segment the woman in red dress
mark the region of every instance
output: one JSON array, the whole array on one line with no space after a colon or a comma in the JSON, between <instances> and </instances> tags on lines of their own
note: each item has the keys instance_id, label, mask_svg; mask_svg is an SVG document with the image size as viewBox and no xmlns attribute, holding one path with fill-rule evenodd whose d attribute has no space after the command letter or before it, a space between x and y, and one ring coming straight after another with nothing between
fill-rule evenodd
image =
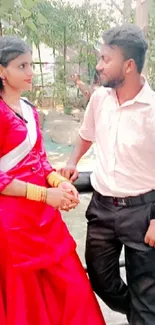
<instances>
[{"instance_id":1,"label":"woman in red dress","mask_svg":"<svg viewBox=\"0 0 155 325\"><path fill-rule=\"evenodd\" d=\"M16 325L105 325L104 320L88 279L76 253L76 245L61 217L59 209L68 211L79 203L77 190L53 169L47 160L38 121L38 116L35 108L25 100L21 99L22 90L31 90L32 84L32 61L31 50L21 39L9 36L0 37L0 220L1 224L0 271L0 285L0 314L1 324Z\"/></svg>"}]
</instances>

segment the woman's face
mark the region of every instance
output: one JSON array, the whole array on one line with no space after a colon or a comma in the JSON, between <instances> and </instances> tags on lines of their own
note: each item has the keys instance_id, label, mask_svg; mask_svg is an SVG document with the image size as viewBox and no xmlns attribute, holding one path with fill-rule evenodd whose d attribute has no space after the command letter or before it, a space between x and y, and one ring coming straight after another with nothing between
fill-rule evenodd
<instances>
[{"instance_id":1,"label":"woman's face","mask_svg":"<svg viewBox=\"0 0 155 325\"><path fill-rule=\"evenodd\" d=\"M19 55L18 57L13 60L11 60L7 66L5 68L1 66L0 72L0 76L4 79L4 88L9 87L15 90L20 91L27 91L32 89L32 79L33 75L32 64L32 56L30 52L27 52L27 53Z\"/></svg>"}]
</instances>

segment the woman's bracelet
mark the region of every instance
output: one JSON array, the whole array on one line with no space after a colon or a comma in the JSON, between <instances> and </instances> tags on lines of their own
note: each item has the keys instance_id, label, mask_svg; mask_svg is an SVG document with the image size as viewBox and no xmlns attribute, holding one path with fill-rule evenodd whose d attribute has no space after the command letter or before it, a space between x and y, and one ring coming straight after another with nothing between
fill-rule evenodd
<instances>
[{"instance_id":1,"label":"woman's bracelet","mask_svg":"<svg viewBox=\"0 0 155 325\"><path fill-rule=\"evenodd\" d=\"M27 182L26 194L26 198L30 200L38 201L42 202L46 202L47 194L47 188L43 186L39 186L34 184L28 183Z\"/></svg>"},{"instance_id":2,"label":"woman's bracelet","mask_svg":"<svg viewBox=\"0 0 155 325\"><path fill-rule=\"evenodd\" d=\"M66 178L62 176L56 172L51 172L47 177L47 181L50 186L53 187L58 187L60 183L65 181L68 182L70 181Z\"/></svg>"}]
</instances>

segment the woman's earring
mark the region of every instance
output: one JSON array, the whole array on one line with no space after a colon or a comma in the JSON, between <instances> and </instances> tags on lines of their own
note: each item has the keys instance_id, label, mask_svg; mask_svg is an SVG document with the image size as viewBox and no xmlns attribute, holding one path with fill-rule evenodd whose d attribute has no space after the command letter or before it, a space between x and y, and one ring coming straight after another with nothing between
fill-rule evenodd
<instances>
[{"instance_id":1,"label":"woman's earring","mask_svg":"<svg viewBox=\"0 0 155 325\"><path fill-rule=\"evenodd\" d=\"M0 78L2 79L3 86L7 85L6 84L6 78L4 77Z\"/></svg>"}]
</instances>

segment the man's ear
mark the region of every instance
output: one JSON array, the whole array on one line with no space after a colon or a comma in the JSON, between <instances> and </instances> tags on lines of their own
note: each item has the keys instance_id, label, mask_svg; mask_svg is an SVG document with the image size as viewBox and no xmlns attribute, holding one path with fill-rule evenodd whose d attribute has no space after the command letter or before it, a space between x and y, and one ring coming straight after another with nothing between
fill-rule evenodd
<instances>
[{"instance_id":1,"label":"man's ear","mask_svg":"<svg viewBox=\"0 0 155 325\"><path fill-rule=\"evenodd\" d=\"M133 71L135 67L135 63L133 59L130 59L126 61L126 66L125 71L126 69L126 74L128 74L132 72Z\"/></svg>"}]
</instances>

